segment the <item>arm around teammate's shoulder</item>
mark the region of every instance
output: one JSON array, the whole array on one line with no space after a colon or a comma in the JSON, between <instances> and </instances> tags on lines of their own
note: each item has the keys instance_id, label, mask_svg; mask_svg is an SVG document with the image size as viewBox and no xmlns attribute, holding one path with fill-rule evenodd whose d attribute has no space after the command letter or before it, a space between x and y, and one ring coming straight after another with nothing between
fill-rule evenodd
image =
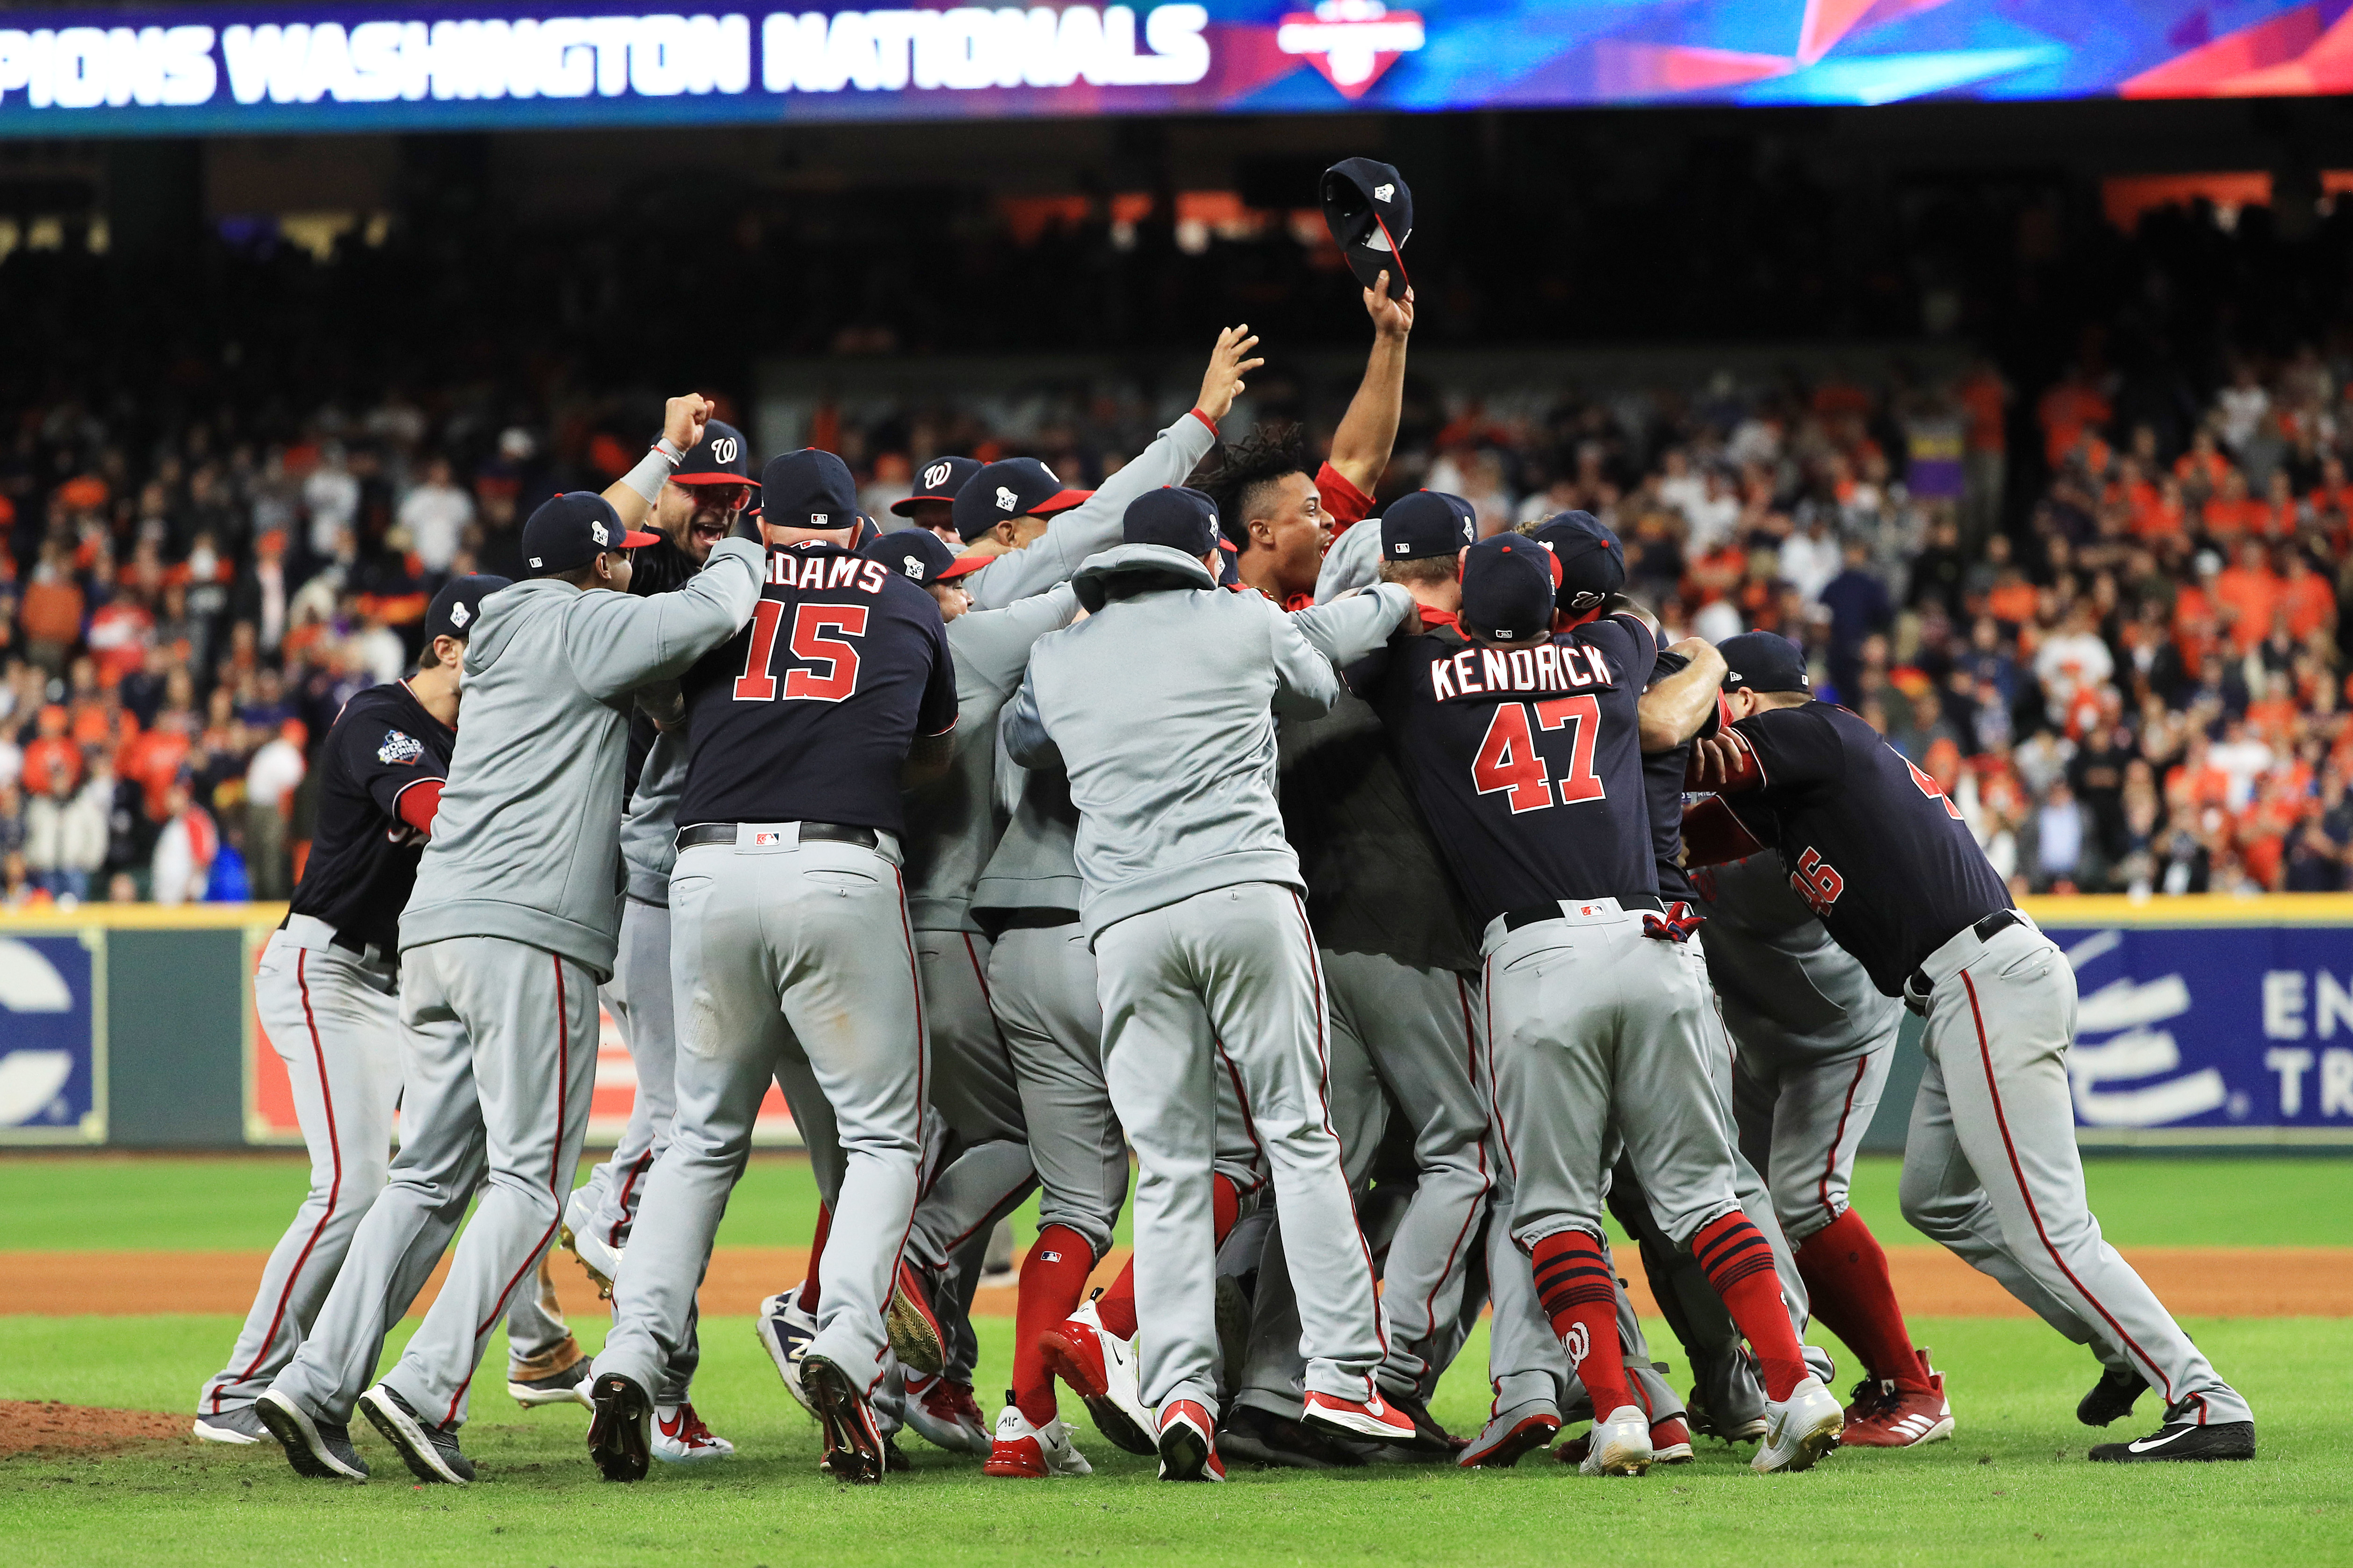
<instances>
[{"instance_id":1,"label":"arm around teammate's shoulder","mask_svg":"<svg viewBox=\"0 0 2353 1568\"><path fill-rule=\"evenodd\" d=\"M591 695L607 701L653 681L681 676L699 657L730 639L747 622L760 596L766 552L746 540L728 538L714 547L703 570L677 591L644 599L609 592L586 592L567 610L566 649L576 679Z\"/></svg>"},{"instance_id":2,"label":"arm around teammate's shoulder","mask_svg":"<svg viewBox=\"0 0 2353 1568\"><path fill-rule=\"evenodd\" d=\"M1236 595L1234 601L1265 616L1277 688L1272 700L1272 710L1279 719L1314 719L1328 713L1340 694L1339 679L1330 658L1312 643L1292 616L1254 595Z\"/></svg>"},{"instance_id":3,"label":"arm around teammate's shoulder","mask_svg":"<svg viewBox=\"0 0 2353 1568\"><path fill-rule=\"evenodd\" d=\"M1313 647L1336 666L1346 667L1386 646L1390 636L1414 617L1417 607L1409 591L1398 584L1384 584L1292 613L1291 619Z\"/></svg>"}]
</instances>

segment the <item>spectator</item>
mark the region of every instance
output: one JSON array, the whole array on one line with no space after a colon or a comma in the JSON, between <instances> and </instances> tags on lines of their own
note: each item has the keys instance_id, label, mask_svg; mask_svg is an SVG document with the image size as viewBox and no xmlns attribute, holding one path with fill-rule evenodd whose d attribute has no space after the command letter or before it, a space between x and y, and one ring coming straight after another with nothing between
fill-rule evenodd
<instances>
[{"instance_id":1,"label":"spectator","mask_svg":"<svg viewBox=\"0 0 2353 1568\"><path fill-rule=\"evenodd\" d=\"M208 814L194 805L186 784L174 781L165 788L163 829L157 839L151 864L151 897L155 903L172 905L201 900L220 845L217 832Z\"/></svg>"},{"instance_id":2,"label":"spectator","mask_svg":"<svg viewBox=\"0 0 2353 1568\"><path fill-rule=\"evenodd\" d=\"M468 493L452 482L450 463L438 455L427 462L424 479L401 500L397 515L399 524L408 531L412 546L429 583L437 584L449 573L464 534L474 521L474 506Z\"/></svg>"},{"instance_id":3,"label":"spectator","mask_svg":"<svg viewBox=\"0 0 2353 1568\"><path fill-rule=\"evenodd\" d=\"M308 771L304 757L305 728L299 720L286 720L278 733L256 750L245 777L246 858L253 898L276 901L290 897L292 879L287 843L287 826L291 813L293 795Z\"/></svg>"},{"instance_id":4,"label":"spectator","mask_svg":"<svg viewBox=\"0 0 2353 1568\"><path fill-rule=\"evenodd\" d=\"M1837 692L1849 695L1855 690L1862 669L1862 651L1864 639L1885 630L1893 619L1893 604L1884 581L1871 569L1869 547L1859 542L1845 546L1845 568L1823 587L1819 599L1830 616L1829 666L1831 679Z\"/></svg>"}]
</instances>

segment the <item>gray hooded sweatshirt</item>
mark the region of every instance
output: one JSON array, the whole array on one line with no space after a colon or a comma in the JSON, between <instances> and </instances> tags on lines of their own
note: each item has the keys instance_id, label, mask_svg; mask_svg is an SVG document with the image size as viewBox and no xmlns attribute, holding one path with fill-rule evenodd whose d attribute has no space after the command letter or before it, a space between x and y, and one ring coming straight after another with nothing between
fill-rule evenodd
<instances>
[{"instance_id":1,"label":"gray hooded sweatshirt","mask_svg":"<svg viewBox=\"0 0 2353 1568\"><path fill-rule=\"evenodd\" d=\"M1305 890L1276 805L1276 718L1322 715L1340 691L1331 656L1312 643L1297 619L1257 594L1222 591L1200 562L1166 546L1124 543L1086 562L1071 584L1092 618L1039 640L1020 691L1000 717L1008 756L1028 769L1063 769L1079 817L1075 849L1083 889L1081 914L1091 941L1114 921L1223 887L1261 880ZM1318 633L1345 659L1377 647L1413 608L1403 589L1388 586L1329 607Z\"/></svg>"},{"instance_id":2,"label":"gray hooded sweatshirt","mask_svg":"<svg viewBox=\"0 0 2353 1568\"><path fill-rule=\"evenodd\" d=\"M489 935L524 942L575 960L606 980L613 970L618 921L619 826L629 711L640 688L681 675L702 654L725 642L747 621L759 596L765 552L750 542L730 539L715 546L702 572L680 590L650 597L579 589L553 577L523 582L487 597L466 649L463 721L432 836L400 925L402 951L457 936Z\"/></svg>"}]
</instances>

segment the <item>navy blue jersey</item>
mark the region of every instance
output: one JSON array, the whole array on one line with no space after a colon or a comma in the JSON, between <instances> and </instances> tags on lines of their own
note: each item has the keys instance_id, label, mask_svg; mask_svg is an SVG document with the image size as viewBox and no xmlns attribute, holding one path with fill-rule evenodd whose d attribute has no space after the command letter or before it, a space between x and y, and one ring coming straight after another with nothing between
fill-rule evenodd
<instances>
[{"instance_id":1,"label":"navy blue jersey","mask_svg":"<svg viewBox=\"0 0 2353 1568\"><path fill-rule=\"evenodd\" d=\"M426 838L398 816L402 796L420 785L446 781L455 732L428 713L404 681L366 689L351 698L331 727L320 751L316 826L303 874L290 899L290 910L321 920L355 942L396 951L399 918L412 889Z\"/></svg>"},{"instance_id":2,"label":"navy blue jersey","mask_svg":"<svg viewBox=\"0 0 2353 1568\"><path fill-rule=\"evenodd\" d=\"M1752 832L1780 853L1793 889L1815 912L1834 940L1862 963L1883 994L1900 995L1904 980L1936 948L1985 916L2011 906L2007 891L1953 804L1932 778L1896 752L1863 719L1842 708L1814 700L1799 707L1767 710L1735 721L1731 729L1756 757L1762 782L1755 790L1726 797Z\"/></svg>"},{"instance_id":3,"label":"navy blue jersey","mask_svg":"<svg viewBox=\"0 0 2353 1568\"><path fill-rule=\"evenodd\" d=\"M1431 832L1482 924L1506 910L1565 900L1657 892L1640 745L1638 705L1657 652L1653 635L1637 618L1612 616L1557 635L1548 644L1508 649L1472 644L1451 626L1403 638L1349 672L1348 679L1379 711Z\"/></svg>"},{"instance_id":4,"label":"navy blue jersey","mask_svg":"<svg viewBox=\"0 0 2353 1568\"><path fill-rule=\"evenodd\" d=\"M1645 792L1659 889L1662 897L1671 900L1692 900L1696 893L1682 865L1682 807L1691 745L1688 742L1663 751L1643 753L1642 763ZM1683 656L1663 648L1658 653L1652 678L1653 682L1683 670L1690 661ZM1698 738L1715 735L1720 720L1713 712L1696 733Z\"/></svg>"},{"instance_id":5,"label":"navy blue jersey","mask_svg":"<svg viewBox=\"0 0 2353 1568\"><path fill-rule=\"evenodd\" d=\"M811 820L902 831L901 772L913 741L953 730L957 717L955 678L940 608L929 592L903 576L831 544L809 540L769 552L765 585L752 619L735 637L699 660L682 681L689 707L688 772L678 818L681 826L704 822Z\"/></svg>"}]
</instances>

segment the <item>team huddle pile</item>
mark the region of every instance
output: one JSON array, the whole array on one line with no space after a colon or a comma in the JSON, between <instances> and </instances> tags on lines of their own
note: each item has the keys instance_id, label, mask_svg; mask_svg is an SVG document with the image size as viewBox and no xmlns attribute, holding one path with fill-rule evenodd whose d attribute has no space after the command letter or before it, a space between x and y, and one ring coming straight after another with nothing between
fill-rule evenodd
<instances>
[{"instance_id":1,"label":"team huddle pile","mask_svg":"<svg viewBox=\"0 0 2353 1568\"><path fill-rule=\"evenodd\" d=\"M1257 339L1221 333L1195 406L1095 492L1068 491L1035 460L934 462L894 533L860 517L849 469L816 449L771 458L754 490L742 440L693 395L671 400L662 440L615 487L549 501L524 530L529 579L459 578L434 600L418 671L352 700L328 739L318 845L255 982L262 1022L290 1070L314 1159L314 1190L275 1254L231 1362L202 1392L198 1436L278 1444L302 1475L362 1479L354 1409L428 1482L474 1479L458 1439L487 1338L506 1320L515 1398L590 1406L589 1457L610 1480L733 1452L693 1413L697 1291L766 1085L783 1089L827 1205L807 1277L763 1303L759 1333L843 1481L881 1481L904 1426L1008 1478L1087 1474L1056 1384L1080 1396L1103 1436L1179 1480L1224 1479L1227 1464L1510 1466L1589 1418L1559 1457L1617 1476L1689 1459L1696 1436L1756 1443L1756 1470L1804 1470L1844 1443L1909 1447L1954 1431L1943 1379L1912 1344L1878 1245L1844 1194L1906 1005L1926 1017L1927 1066L1906 1146L1905 1212L2099 1360L2079 1416L2105 1426L2158 1388L2163 1427L2094 1459L2252 1458L2253 1420L2087 1212L2063 1070L2076 994L2065 957L2021 913L1938 787L1850 712L1813 700L1794 646L1766 632L1662 647L1610 531L1580 511L1483 540L1461 498L1419 490L1367 517L1395 427L1412 305L1366 289L1377 339L1363 386L1320 468L1276 436L1217 447ZM970 1307L988 1236L1036 1192L1040 1232L1021 1266L1012 1387L992 1434L975 1401ZM622 1146L575 1191L593 1079L599 986L638 1061L639 1097ZM1694 1374L1687 1400L1658 1376L1603 1238L1605 1206L1627 1226ZM1446 1433L1426 1401L1489 1305L1492 1417L1475 1437ZM611 1289L614 1325L592 1365L555 1314L544 1270L558 1244ZM372 1384L385 1331L418 1293L478 1193L445 1283L403 1356ZM1111 1289L1083 1300L1125 1197L1134 1152L1134 1261ZM1810 1314L1865 1363L1843 1407Z\"/></svg>"}]
</instances>

